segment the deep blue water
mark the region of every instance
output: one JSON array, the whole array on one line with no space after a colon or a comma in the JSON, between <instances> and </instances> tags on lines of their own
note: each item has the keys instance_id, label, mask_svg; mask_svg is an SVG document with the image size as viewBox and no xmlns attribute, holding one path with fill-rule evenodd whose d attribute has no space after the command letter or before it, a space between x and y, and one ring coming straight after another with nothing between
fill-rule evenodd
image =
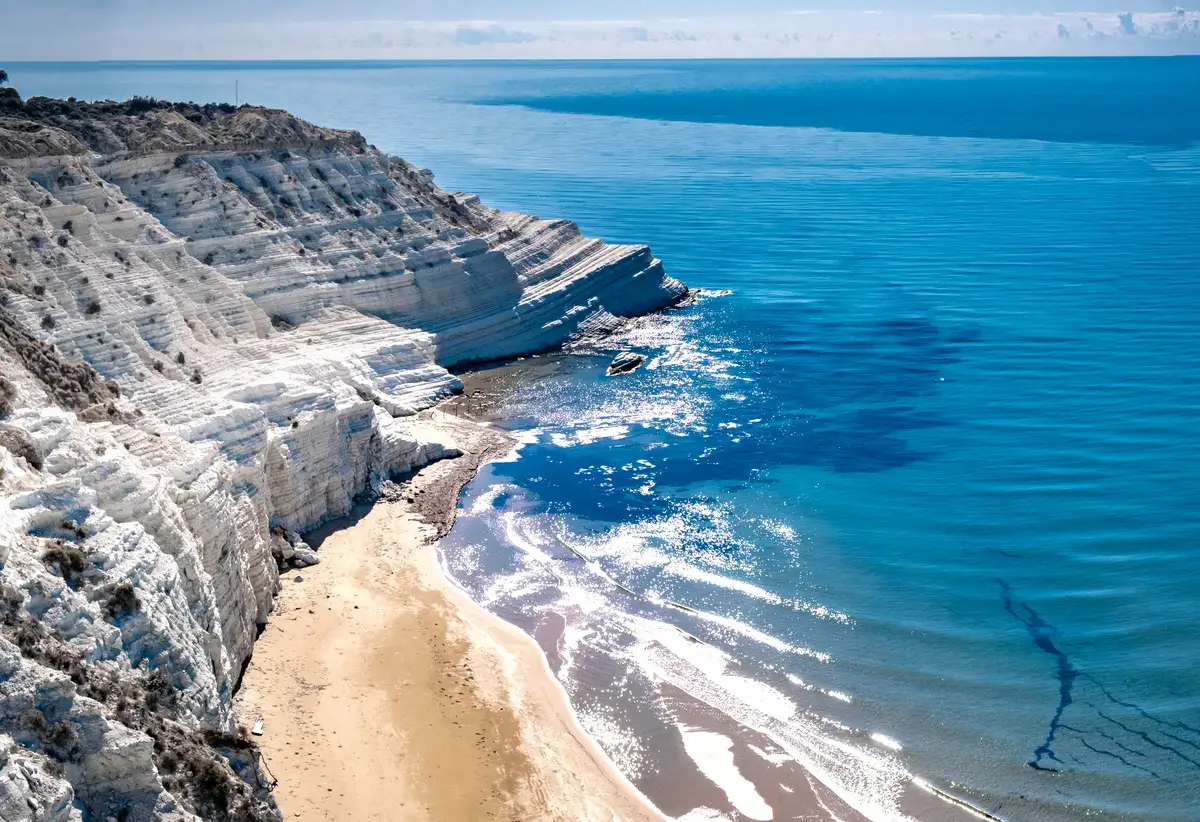
<instances>
[{"instance_id":1,"label":"deep blue water","mask_svg":"<svg viewBox=\"0 0 1200 822\"><path fill-rule=\"evenodd\" d=\"M236 76L245 100L284 107L324 124L360 128L373 143L435 169L442 186L479 192L489 204L578 220L586 231L612 240L649 242L670 273L696 287L733 291L637 324L622 340L564 359L555 375L516 391L506 413L527 441L517 460L491 465L467 491L462 519L442 547L450 570L477 599L540 635L588 727L629 774L656 798L679 767L658 750L678 739L675 689L697 696L801 759L875 818L900 818L903 788L914 775L1011 820L1200 820L1200 369L1200 58L1173 59L695 63L8 66L23 93L231 99ZM619 380L602 376L607 357L624 345L650 354L650 366ZM711 644L685 642L673 625Z\"/></svg>"}]
</instances>

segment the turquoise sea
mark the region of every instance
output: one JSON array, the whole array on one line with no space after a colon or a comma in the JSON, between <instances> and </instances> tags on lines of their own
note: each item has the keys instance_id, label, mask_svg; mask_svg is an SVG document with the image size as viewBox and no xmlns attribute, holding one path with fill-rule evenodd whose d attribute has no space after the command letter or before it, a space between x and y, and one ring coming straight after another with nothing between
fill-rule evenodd
<instances>
[{"instance_id":1,"label":"turquoise sea","mask_svg":"<svg viewBox=\"0 0 1200 822\"><path fill-rule=\"evenodd\" d=\"M618 339L559 358L551 375L514 391L503 413L525 444L513 459L490 466L465 491L461 520L440 548L449 572L474 598L537 636L588 728L621 768L671 815L700 819L785 819L797 793L810 792L843 818L898 819L938 814L929 786L1005 820L1200 821L1200 251L1200 58L1129 59L412 64L8 64L21 93L98 98L144 94L201 101L240 99L285 108L322 124L361 129L374 144L434 169L442 187L477 192L491 205L578 220L585 232L619 242L649 242L672 275L706 291L692 304L634 324ZM604 365L622 347L648 354L647 366L625 378L605 378Z\"/></svg>"}]
</instances>

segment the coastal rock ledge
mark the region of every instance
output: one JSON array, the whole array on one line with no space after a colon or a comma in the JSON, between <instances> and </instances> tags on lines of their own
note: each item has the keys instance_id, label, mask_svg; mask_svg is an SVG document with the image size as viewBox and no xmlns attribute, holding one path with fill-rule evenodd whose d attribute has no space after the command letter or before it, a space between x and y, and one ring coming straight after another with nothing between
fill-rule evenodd
<instances>
[{"instance_id":1,"label":"coastal rock ledge","mask_svg":"<svg viewBox=\"0 0 1200 822\"><path fill-rule=\"evenodd\" d=\"M10 92L0 102L0 817L6 820L280 820L257 750L236 724L231 700L259 628L271 613L285 552L278 534L304 532L348 512L354 499L392 476L456 453L413 423L413 415L461 389L448 367L533 353L672 304L686 293L644 246L616 246L583 237L573 223L487 209L476 197L441 191L430 173L373 148L357 133L318 128L281 111L158 102L94 103L21 98Z\"/></svg>"}]
</instances>

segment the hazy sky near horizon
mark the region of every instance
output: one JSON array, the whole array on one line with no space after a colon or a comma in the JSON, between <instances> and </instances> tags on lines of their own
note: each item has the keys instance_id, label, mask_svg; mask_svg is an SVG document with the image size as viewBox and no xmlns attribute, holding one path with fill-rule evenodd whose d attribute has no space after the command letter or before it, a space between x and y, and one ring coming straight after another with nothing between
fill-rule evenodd
<instances>
[{"instance_id":1,"label":"hazy sky near horizon","mask_svg":"<svg viewBox=\"0 0 1200 822\"><path fill-rule=\"evenodd\" d=\"M1200 54L1200 12L1157 0L1131 0L1136 6L1101 0L862 0L850 3L806 4L801 0L532 0L241 0L0 0L0 62L34 60L156 59L396 59L888 56L1139 54Z\"/></svg>"}]
</instances>

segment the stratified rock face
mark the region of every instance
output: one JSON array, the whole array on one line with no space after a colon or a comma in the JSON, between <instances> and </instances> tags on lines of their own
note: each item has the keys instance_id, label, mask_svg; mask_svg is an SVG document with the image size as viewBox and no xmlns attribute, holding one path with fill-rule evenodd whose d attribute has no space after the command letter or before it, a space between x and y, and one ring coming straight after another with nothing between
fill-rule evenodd
<instances>
[{"instance_id":1,"label":"stratified rock face","mask_svg":"<svg viewBox=\"0 0 1200 822\"><path fill-rule=\"evenodd\" d=\"M3 624L17 645L0 640L0 728L25 747L0 763L0 808L15 795L33 797L39 819L77 819L76 805L102 815L130 797L144 819L188 819L200 800L178 803L159 777L164 755L141 731L159 725L114 717L112 688L95 686L96 676L169 685L172 722L228 736L234 729L231 694L276 591L280 548L271 528L303 531L348 512L354 498L389 476L446 456L448 447L413 434L410 416L461 388L446 366L507 357L560 345L574 335L669 305L685 292L644 246L611 246L582 236L573 224L487 210L476 198L441 192L429 173L366 146L358 135L316 129L281 113L252 109L207 124L204 139L151 122L108 120L96 132L107 154L44 157L43 147L0 163L0 562L8 610ZM50 731L26 728L32 710L73 726L78 739L64 771L42 776L60 757ZM82 146L81 139L42 123L23 126L46 146ZM55 695L52 704L13 709L10 694ZM263 148L224 152L213 134L231 134ZM0 121L0 144L18 156L22 145ZM155 153L166 143L201 147L188 153ZM223 755L244 778L247 766Z\"/></svg>"}]
</instances>

